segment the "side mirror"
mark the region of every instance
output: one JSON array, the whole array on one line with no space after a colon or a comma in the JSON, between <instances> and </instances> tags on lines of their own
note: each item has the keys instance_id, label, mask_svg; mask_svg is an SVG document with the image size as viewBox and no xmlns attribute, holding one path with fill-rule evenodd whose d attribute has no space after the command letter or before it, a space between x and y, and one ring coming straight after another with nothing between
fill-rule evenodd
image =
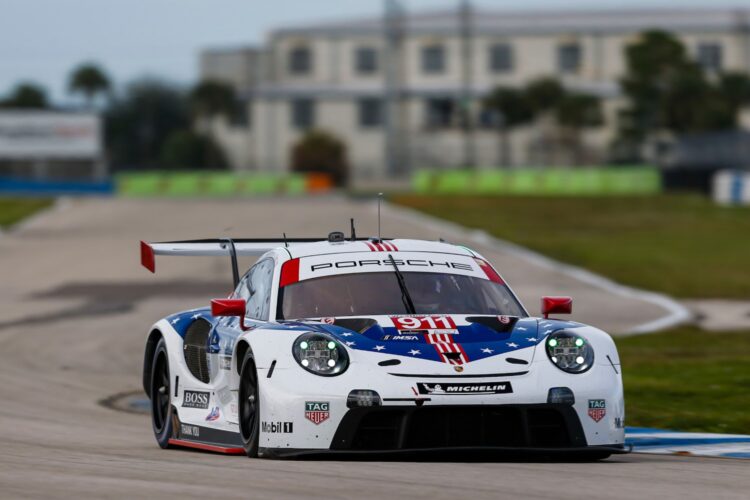
<instances>
[{"instance_id":1,"label":"side mirror","mask_svg":"<svg viewBox=\"0 0 750 500\"><path fill-rule=\"evenodd\" d=\"M243 331L251 329L245 326L244 320L246 312L246 301L243 299L213 299L211 302L211 312L214 317L240 317L240 326Z\"/></svg>"},{"instance_id":2,"label":"side mirror","mask_svg":"<svg viewBox=\"0 0 750 500\"><path fill-rule=\"evenodd\" d=\"M541 311L545 319L549 317L550 314L572 314L572 305L573 301L571 297L557 297L547 296L541 298Z\"/></svg>"}]
</instances>

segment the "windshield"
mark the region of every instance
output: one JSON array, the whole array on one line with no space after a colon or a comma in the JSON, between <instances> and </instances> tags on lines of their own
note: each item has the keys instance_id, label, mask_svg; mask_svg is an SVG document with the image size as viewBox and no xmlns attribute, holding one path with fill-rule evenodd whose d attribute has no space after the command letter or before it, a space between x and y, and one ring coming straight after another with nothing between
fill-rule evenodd
<instances>
[{"instance_id":1,"label":"windshield","mask_svg":"<svg viewBox=\"0 0 750 500\"><path fill-rule=\"evenodd\" d=\"M279 297L279 319L289 319L348 316L405 314L409 312L404 304L396 273L377 272L336 275L306 280L282 288ZM406 287L413 302L416 314L471 314L525 316L523 309L505 285L479 278L455 274L415 272L402 272Z\"/></svg>"}]
</instances>

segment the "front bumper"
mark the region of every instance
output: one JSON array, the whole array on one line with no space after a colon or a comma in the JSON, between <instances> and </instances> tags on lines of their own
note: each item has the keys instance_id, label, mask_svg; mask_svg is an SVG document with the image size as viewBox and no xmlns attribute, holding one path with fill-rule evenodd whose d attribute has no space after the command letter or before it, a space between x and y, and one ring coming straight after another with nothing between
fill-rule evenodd
<instances>
[{"instance_id":1,"label":"front bumper","mask_svg":"<svg viewBox=\"0 0 750 500\"><path fill-rule=\"evenodd\" d=\"M428 455L432 457L449 456L452 460L462 455L475 456L512 454L516 456L564 455L568 457L601 458L610 454L628 452L622 444L588 446L581 423L573 407L559 404L507 404L503 405L449 405L360 407L348 410L339 423L329 450L313 450L282 448L266 448L260 451L263 456L282 458L289 457L328 455L394 455L399 457Z\"/></svg>"}]
</instances>

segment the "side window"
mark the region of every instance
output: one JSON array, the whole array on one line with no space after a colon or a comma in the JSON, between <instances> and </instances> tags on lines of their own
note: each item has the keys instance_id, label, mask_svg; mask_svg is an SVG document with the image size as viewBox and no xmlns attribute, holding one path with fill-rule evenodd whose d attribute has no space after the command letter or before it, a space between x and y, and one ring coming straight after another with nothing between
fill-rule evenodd
<instances>
[{"instance_id":1,"label":"side window","mask_svg":"<svg viewBox=\"0 0 750 500\"><path fill-rule=\"evenodd\" d=\"M240 296L247 301L246 315L254 319L267 320L269 315L271 292L274 264L273 260L266 259L253 266L240 287Z\"/></svg>"}]
</instances>

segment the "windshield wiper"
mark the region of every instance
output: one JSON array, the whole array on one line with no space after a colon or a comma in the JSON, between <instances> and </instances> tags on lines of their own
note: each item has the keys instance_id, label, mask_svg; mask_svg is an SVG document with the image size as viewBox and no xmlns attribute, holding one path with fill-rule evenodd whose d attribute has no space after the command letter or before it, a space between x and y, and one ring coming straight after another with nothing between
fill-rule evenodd
<instances>
[{"instance_id":1,"label":"windshield wiper","mask_svg":"<svg viewBox=\"0 0 750 500\"><path fill-rule=\"evenodd\" d=\"M416 314L416 311L413 302L406 286L404 278L401 272L398 268L396 263L391 254L389 254L390 262L393 266L402 295L401 294L402 301L406 307L407 313L412 314Z\"/></svg>"}]
</instances>

